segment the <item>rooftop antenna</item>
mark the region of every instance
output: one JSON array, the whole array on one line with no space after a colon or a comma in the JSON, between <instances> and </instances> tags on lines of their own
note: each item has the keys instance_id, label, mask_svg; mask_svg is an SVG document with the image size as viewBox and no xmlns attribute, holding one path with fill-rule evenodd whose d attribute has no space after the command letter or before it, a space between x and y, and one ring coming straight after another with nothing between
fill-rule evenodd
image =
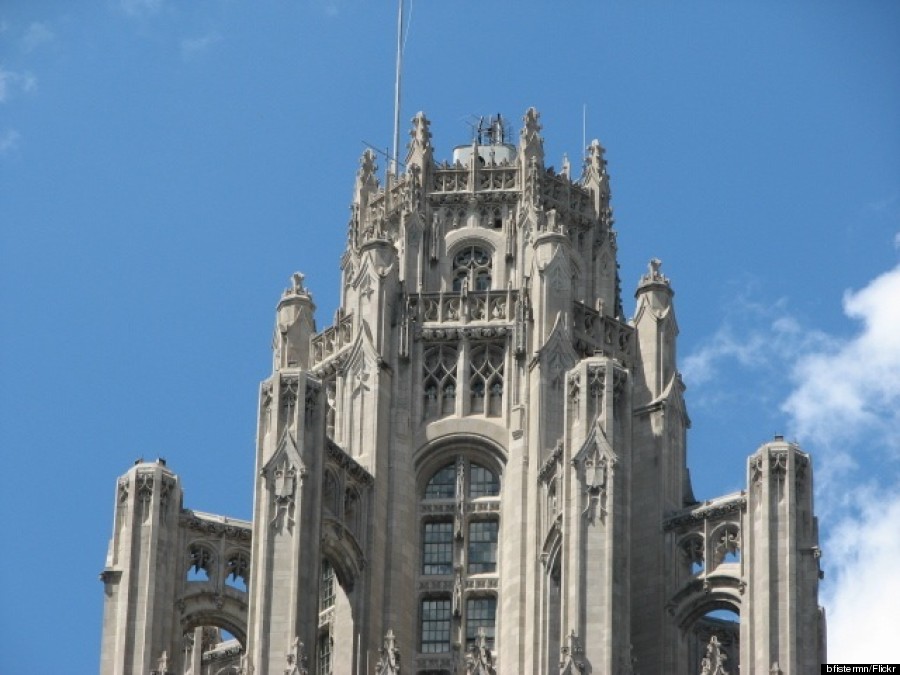
<instances>
[{"instance_id":1,"label":"rooftop antenna","mask_svg":"<svg viewBox=\"0 0 900 675\"><path fill-rule=\"evenodd\" d=\"M401 80L403 23L403 0L398 0L398 16L396 64L395 75L394 125L393 142L393 148L390 173L396 177L398 174L398 167L397 160L399 149L400 100L401 92Z\"/></svg>"},{"instance_id":2,"label":"rooftop antenna","mask_svg":"<svg viewBox=\"0 0 900 675\"><path fill-rule=\"evenodd\" d=\"M587 156L586 133L586 112L587 108L586 103L583 103L582 138L582 152L585 158Z\"/></svg>"}]
</instances>

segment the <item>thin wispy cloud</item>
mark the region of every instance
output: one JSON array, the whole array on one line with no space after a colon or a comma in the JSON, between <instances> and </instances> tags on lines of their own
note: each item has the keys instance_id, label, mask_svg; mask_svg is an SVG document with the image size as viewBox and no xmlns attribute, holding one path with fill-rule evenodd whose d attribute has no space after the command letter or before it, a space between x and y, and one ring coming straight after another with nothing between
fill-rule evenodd
<instances>
[{"instance_id":1,"label":"thin wispy cloud","mask_svg":"<svg viewBox=\"0 0 900 675\"><path fill-rule=\"evenodd\" d=\"M158 12L164 4L164 0L119 0L118 4L119 8L129 15L134 16L142 16Z\"/></svg>"},{"instance_id":2,"label":"thin wispy cloud","mask_svg":"<svg viewBox=\"0 0 900 675\"><path fill-rule=\"evenodd\" d=\"M29 72L19 72L8 70L0 65L0 103L4 103L10 100L17 92L30 93L34 92L37 88L37 80L35 76Z\"/></svg>"},{"instance_id":3,"label":"thin wispy cloud","mask_svg":"<svg viewBox=\"0 0 900 675\"><path fill-rule=\"evenodd\" d=\"M730 304L725 320L712 337L682 361L682 373L689 386L699 388L717 379L723 370L733 368L735 363L745 370L783 372L786 365L792 363L799 355L828 345L832 341L825 333L804 327L790 312L787 301L782 299L770 304L765 304L743 297Z\"/></svg>"},{"instance_id":4,"label":"thin wispy cloud","mask_svg":"<svg viewBox=\"0 0 900 675\"><path fill-rule=\"evenodd\" d=\"M217 31L213 31L205 35L197 37L183 39L180 44L181 54L184 59L189 60L196 57L209 50L215 44L222 40L222 36Z\"/></svg>"},{"instance_id":5,"label":"thin wispy cloud","mask_svg":"<svg viewBox=\"0 0 900 675\"><path fill-rule=\"evenodd\" d=\"M18 146L21 139L21 134L17 131L13 129L8 129L1 133L0 134L0 156L5 156L13 152Z\"/></svg>"},{"instance_id":6,"label":"thin wispy cloud","mask_svg":"<svg viewBox=\"0 0 900 675\"><path fill-rule=\"evenodd\" d=\"M56 35L45 24L38 22L32 22L26 30L22 38L21 43L23 51L29 53L35 50L41 46L53 41Z\"/></svg>"}]
</instances>

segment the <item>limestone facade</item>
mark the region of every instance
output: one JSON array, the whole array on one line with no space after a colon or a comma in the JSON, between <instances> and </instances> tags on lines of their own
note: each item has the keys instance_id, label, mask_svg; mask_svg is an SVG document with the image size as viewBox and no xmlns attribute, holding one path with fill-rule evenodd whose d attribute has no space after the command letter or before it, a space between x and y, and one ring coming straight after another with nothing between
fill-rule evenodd
<instances>
[{"instance_id":1,"label":"limestone facade","mask_svg":"<svg viewBox=\"0 0 900 675\"><path fill-rule=\"evenodd\" d=\"M632 319L623 310L605 150L594 140L579 177L566 161L558 172L545 165L539 115L530 108L514 144L502 119L493 119L447 163L434 160L429 122L421 112L413 120L404 170L379 182L373 153L364 153L355 181L338 312L332 326L316 330L313 299L299 273L276 305L272 375L260 387L253 523L183 509L180 480L161 462L139 462L118 481L113 535L104 572L105 603L101 672L110 675L179 674L470 674L721 675L817 674L825 653L825 619L818 605L819 553L810 457L778 436L749 456L746 490L700 503L693 496L686 461L687 414L676 359L677 334L672 287L655 259L637 285Z\"/></svg>"}]
</instances>

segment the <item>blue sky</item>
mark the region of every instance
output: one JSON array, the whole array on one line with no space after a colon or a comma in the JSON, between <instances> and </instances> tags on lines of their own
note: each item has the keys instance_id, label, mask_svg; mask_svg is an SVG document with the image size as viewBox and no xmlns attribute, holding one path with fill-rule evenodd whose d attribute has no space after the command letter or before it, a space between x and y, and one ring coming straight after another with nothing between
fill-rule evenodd
<instances>
[{"instance_id":1,"label":"blue sky","mask_svg":"<svg viewBox=\"0 0 900 675\"><path fill-rule=\"evenodd\" d=\"M386 149L391 143L396 5L362 0L103 0L83 3L9 0L0 7L0 374L0 443L7 461L0 482L0 508L8 525L6 595L0 611L0 672L18 674L97 671L103 595L99 580L111 527L115 480L138 457L164 456L184 480L187 507L245 517L250 513L257 385L269 373L274 304L293 271L302 269L317 300L319 328L329 324L337 303L338 260L344 244L353 176L366 142ZM541 111L548 164L580 163L584 106L588 140L597 136L608 149L625 306L650 256L660 257L676 291L680 357L693 424L688 449L698 498L707 498L743 487L746 456L777 432L800 441L816 462L832 661L898 661L900 583L894 569L900 550L900 4L892 2L488 2L415 0L406 45L402 130L417 110L427 111L440 159L469 139L468 118L500 112L518 125L529 105Z\"/></svg>"}]
</instances>

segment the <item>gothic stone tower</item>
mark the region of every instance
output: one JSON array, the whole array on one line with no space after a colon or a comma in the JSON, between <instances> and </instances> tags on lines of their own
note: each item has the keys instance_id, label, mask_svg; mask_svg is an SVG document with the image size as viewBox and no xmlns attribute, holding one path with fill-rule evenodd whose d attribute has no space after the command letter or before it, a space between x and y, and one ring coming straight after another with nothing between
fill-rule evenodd
<instances>
[{"instance_id":1,"label":"gothic stone tower","mask_svg":"<svg viewBox=\"0 0 900 675\"><path fill-rule=\"evenodd\" d=\"M106 571L103 673L205 673L206 652L181 640L202 625L224 628L237 638L242 656L232 672L370 674L403 672L422 674L492 673L642 675L721 673L809 675L824 658L824 620L817 605L819 570L810 458L780 438L761 447L749 460L747 490L699 503L693 497L686 462L687 415L676 360L677 326L670 283L654 259L637 287L634 317L626 320L620 293L608 174L602 146L592 142L580 177L545 166L539 115L530 109L515 145L498 116L442 164L434 160L428 119L415 116L404 171L379 184L373 154L364 153L356 179L335 324L317 333L312 298L298 273L277 306L272 376L261 384L252 526L181 509L179 481L164 466L140 464L123 479ZM236 570L247 583L243 590L226 586ZM201 567L212 572L202 581L189 576Z\"/></svg>"}]
</instances>

